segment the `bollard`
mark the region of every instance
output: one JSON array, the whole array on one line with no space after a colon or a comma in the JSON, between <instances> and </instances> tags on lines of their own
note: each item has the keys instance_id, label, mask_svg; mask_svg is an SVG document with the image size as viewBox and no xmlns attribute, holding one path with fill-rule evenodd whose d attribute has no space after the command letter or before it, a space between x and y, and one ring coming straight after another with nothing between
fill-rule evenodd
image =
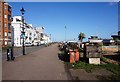
<instances>
[{"instance_id":1,"label":"bollard","mask_svg":"<svg viewBox=\"0 0 120 82\"><path fill-rule=\"evenodd\" d=\"M7 61L11 60L10 59L10 52L8 48L7 50Z\"/></svg>"},{"instance_id":2,"label":"bollard","mask_svg":"<svg viewBox=\"0 0 120 82\"><path fill-rule=\"evenodd\" d=\"M13 60L14 62L15 57L13 55L13 48L11 48L11 60Z\"/></svg>"}]
</instances>

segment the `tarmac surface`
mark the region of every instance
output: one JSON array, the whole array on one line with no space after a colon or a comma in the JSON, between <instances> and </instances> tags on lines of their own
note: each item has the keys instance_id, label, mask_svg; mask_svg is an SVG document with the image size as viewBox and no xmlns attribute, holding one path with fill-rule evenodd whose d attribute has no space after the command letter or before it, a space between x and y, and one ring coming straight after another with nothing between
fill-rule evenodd
<instances>
[{"instance_id":1,"label":"tarmac surface","mask_svg":"<svg viewBox=\"0 0 120 82\"><path fill-rule=\"evenodd\" d=\"M25 54L30 54L30 53L38 50L44 47L45 47L45 45L42 45L38 46L33 46L25 47ZM14 52L14 57L17 57L23 55L23 48L21 47L14 47L13 50L14 50L13 54ZM2 60L7 60L7 50L3 50L2 53Z\"/></svg>"},{"instance_id":2,"label":"tarmac surface","mask_svg":"<svg viewBox=\"0 0 120 82\"><path fill-rule=\"evenodd\" d=\"M51 46L45 47L36 51L33 52L29 54L24 56L21 56L17 57L14 61L6 62L8 61L3 61L3 65L2 78L4 80L69 80L69 78L70 78L66 72L64 65L64 64L60 59L59 61L58 55L58 51L57 44L52 44Z\"/></svg>"}]
</instances>

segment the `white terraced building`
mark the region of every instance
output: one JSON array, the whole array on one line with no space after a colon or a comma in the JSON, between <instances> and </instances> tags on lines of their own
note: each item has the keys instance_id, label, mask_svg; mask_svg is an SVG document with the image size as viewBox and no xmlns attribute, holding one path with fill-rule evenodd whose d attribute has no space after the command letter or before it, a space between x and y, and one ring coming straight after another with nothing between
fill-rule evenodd
<instances>
[{"instance_id":1,"label":"white terraced building","mask_svg":"<svg viewBox=\"0 0 120 82\"><path fill-rule=\"evenodd\" d=\"M37 30L39 34L37 35L39 35L39 39L37 40L41 43L39 44L47 44L53 42L50 40L51 36L48 36L44 31L44 27L37 27L36 30Z\"/></svg>"},{"instance_id":2,"label":"white terraced building","mask_svg":"<svg viewBox=\"0 0 120 82\"><path fill-rule=\"evenodd\" d=\"M12 23L11 23L14 30L14 37L13 35L14 39L14 46L19 47L21 47L23 42L22 35L22 31L23 23L21 22L22 18L21 16L14 16L13 19ZM25 22L24 26L25 30L24 29L25 33L25 44L27 42L28 43L32 43L32 42L34 39L35 31L32 26L31 24L26 24Z\"/></svg>"},{"instance_id":3,"label":"white terraced building","mask_svg":"<svg viewBox=\"0 0 120 82\"><path fill-rule=\"evenodd\" d=\"M22 46L21 34L22 28L22 24L24 23L21 22L22 18L21 16L14 16L13 18L13 22L12 20L11 24L14 30L14 37L13 35L14 39L14 46L19 46L17 47Z\"/></svg>"},{"instance_id":4,"label":"white terraced building","mask_svg":"<svg viewBox=\"0 0 120 82\"><path fill-rule=\"evenodd\" d=\"M42 44L46 44L51 42L50 37L51 36L46 35L44 32L44 28L42 27L33 28L32 24L29 24L25 23L24 25L25 31L24 29L25 33L25 43L30 43L34 45L36 43ZM13 35L14 41L14 46L19 47L21 47L23 43L22 34L22 30L23 24L21 20L22 20L22 17L20 16L14 16L13 19L12 23L11 23L14 30L14 37Z\"/></svg>"}]
</instances>

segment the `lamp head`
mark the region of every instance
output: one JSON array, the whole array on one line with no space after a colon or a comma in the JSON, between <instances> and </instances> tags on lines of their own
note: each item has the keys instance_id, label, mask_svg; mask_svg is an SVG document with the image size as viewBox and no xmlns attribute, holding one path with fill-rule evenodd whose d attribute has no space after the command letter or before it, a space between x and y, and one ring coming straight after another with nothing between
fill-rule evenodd
<instances>
[{"instance_id":1,"label":"lamp head","mask_svg":"<svg viewBox=\"0 0 120 82\"><path fill-rule=\"evenodd\" d=\"M20 10L22 14L23 15L25 11L23 7L22 8L21 10Z\"/></svg>"}]
</instances>

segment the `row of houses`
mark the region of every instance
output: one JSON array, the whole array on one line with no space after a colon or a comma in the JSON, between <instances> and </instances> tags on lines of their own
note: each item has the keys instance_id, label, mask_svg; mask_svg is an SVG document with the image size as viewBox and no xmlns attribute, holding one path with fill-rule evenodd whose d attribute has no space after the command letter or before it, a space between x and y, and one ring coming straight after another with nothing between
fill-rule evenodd
<instances>
[{"instance_id":1,"label":"row of houses","mask_svg":"<svg viewBox=\"0 0 120 82\"><path fill-rule=\"evenodd\" d=\"M49 37L46 33L45 35L44 28L45 27L33 27L32 24L27 24L25 21L24 25L23 24L22 20L22 16L14 16L13 19L13 21L11 22L14 32L13 31L14 35L13 33L14 41L13 39L14 45L15 46L22 46L23 36L25 37L25 43L28 43L33 45L42 44L46 44L51 42L50 37L50 35ZM25 30L24 28L25 34L24 36L22 33L22 29L23 27L24 26Z\"/></svg>"},{"instance_id":2,"label":"row of houses","mask_svg":"<svg viewBox=\"0 0 120 82\"><path fill-rule=\"evenodd\" d=\"M25 41L25 44L28 43L33 45L40 44L38 45L42 44L46 44L51 42L51 38L50 34L49 36L45 33L44 29L45 31L44 27L35 27L31 24L28 24L24 19L24 25L22 21L22 16L16 16L12 17L12 6L11 6L6 2L4 2L0 1L0 46L2 46L2 47L14 45L14 46L18 47L22 46L23 42L23 36ZM24 36L22 32L23 27L26 29L24 29L25 33Z\"/></svg>"}]
</instances>

